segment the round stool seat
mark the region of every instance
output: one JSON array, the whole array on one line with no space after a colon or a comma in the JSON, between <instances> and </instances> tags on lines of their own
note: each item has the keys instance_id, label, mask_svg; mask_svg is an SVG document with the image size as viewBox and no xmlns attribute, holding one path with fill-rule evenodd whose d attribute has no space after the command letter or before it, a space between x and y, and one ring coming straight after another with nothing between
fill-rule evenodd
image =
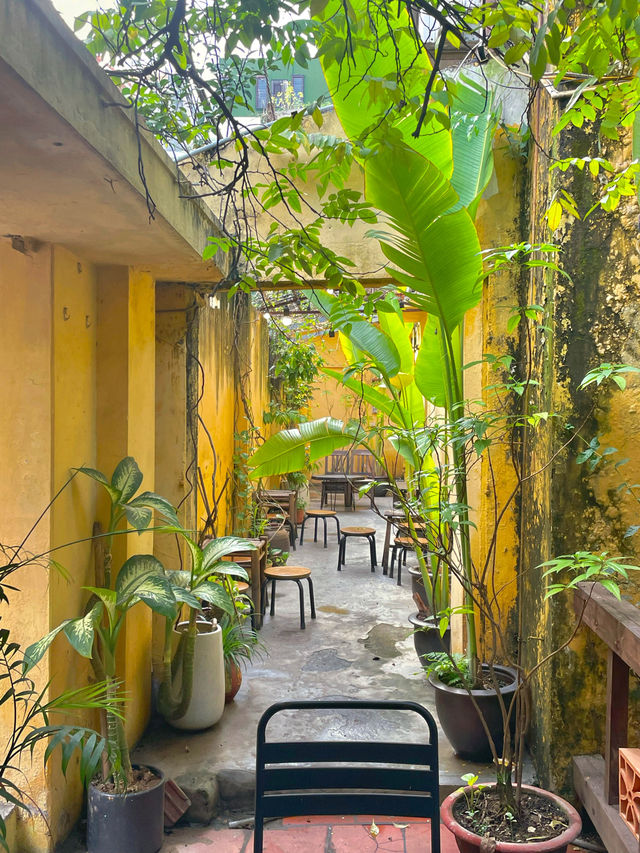
<instances>
[{"instance_id":1,"label":"round stool seat","mask_svg":"<svg viewBox=\"0 0 640 853\"><path fill-rule=\"evenodd\" d=\"M309 568L297 566L283 565L285 566L276 566L268 567L264 573L265 578L280 580L294 580L304 578L310 576L311 572Z\"/></svg>"},{"instance_id":2,"label":"round stool seat","mask_svg":"<svg viewBox=\"0 0 640 853\"><path fill-rule=\"evenodd\" d=\"M342 527L341 531L344 535L351 536L367 536L374 535L376 532L374 528L366 527L358 527L354 526L352 527Z\"/></svg>"},{"instance_id":3,"label":"round stool seat","mask_svg":"<svg viewBox=\"0 0 640 853\"><path fill-rule=\"evenodd\" d=\"M337 515L336 511L332 510L327 510L323 509L317 510L310 509L312 510L305 510L305 515L312 517L332 517Z\"/></svg>"},{"instance_id":4,"label":"round stool seat","mask_svg":"<svg viewBox=\"0 0 640 853\"><path fill-rule=\"evenodd\" d=\"M246 592L250 588L248 583L243 581L236 581L236 588L237 592L242 593Z\"/></svg>"}]
</instances>

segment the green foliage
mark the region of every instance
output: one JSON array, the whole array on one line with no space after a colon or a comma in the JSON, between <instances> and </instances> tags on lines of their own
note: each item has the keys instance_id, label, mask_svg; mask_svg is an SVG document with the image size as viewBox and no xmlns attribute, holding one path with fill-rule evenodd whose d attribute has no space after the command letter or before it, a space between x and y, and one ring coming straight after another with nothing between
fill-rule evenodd
<instances>
[{"instance_id":1,"label":"green foliage","mask_svg":"<svg viewBox=\"0 0 640 853\"><path fill-rule=\"evenodd\" d=\"M620 582L628 581L629 571L640 571L640 567L623 563L621 558L612 558L606 551L599 554L582 551L573 554L560 556L542 564L537 568L546 568L543 576L554 581L548 583L544 598L549 598L567 590L572 589L582 582L598 583L610 591L616 598L621 599Z\"/></svg>"},{"instance_id":2,"label":"green foliage","mask_svg":"<svg viewBox=\"0 0 640 853\"><path fill-rule=\"evenodd\" d=\"M144 477L133 457L126 457L118 463L110 479L95 469L83 467L77 471L99 483L110 499L109 524L104 537L104 560L101 569L106 585L87 587L90 597L84 612L81 616L66 620L25 650L23 669L25 675L40 661L58 634L63 634L76 653L90 659L96 678L105 684L105 717L103 731L107 744L106 755L107 778L111 779L118 791L125 792L130 779L131 765L123 724L116 667L118 643L127 613L136 604L143 603L155 612L173 619L177 613L177 601L162 565L152 554L134 555L125 562L113 581L111 545L114 536L122 532L123 522L139 533L148 528L155 510L167 523L178 525L175 509L162 497L150 492L138 493ZM82 745L82 757L88 760L97 753L98 744L90 739ZM83 735L77 734L70 738L74 743L81 744Z\"/></svg>"},{"instance_id":3,"label":"green foliage","mask_svg":"<svg viewBox=\"0 0 640 853\"><path fill-rule=\"evenodd\" d=\"M424 656L425 663L424 668L426 676L433 673L444 683L453 687L463 687L472 685L468 662L464 655L457 653L449 654L445 652L433 652Z\"/></svg>"}]
</instances>

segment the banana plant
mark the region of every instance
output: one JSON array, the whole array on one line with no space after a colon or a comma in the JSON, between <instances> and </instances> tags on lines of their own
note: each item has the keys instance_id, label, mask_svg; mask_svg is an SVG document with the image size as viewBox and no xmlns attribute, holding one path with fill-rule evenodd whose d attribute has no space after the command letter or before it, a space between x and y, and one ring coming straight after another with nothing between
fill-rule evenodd
<instances>
[{"instance_id":1,"label":"banana plant","mask_svg":"<svg viewBox=\"0 0 640 853\"><path fill-rule=\"evenodd\" d=\"M386 300L388 310L379 314L380 328L344 310L341 321L347 331L338 334L349 365L343 373L327 368L321 369L325 374L341 382L384 415L386 423L369 431L361 425L325 418L300 425L272 436L249 459L253 479L285 473L302 458L318 459L341 447L358 446L367 449L375 459L389 481L393 483L393 472L384 451L387 441L404 460L413 498L397 495L406 510L408 527L416 539L426 535L432 543L429 555L416 551L429 604L434 613L445 611L449 605L448 575L436 551L450 534L440 524L439 505L444 497L433 462L433 433L425 427L427 401L417 386L415 372L418 362L410 345L414 323L404 323L397 299L389 295ZM326 294L314 294L315 301L327 314L340 304L339 299ZM428 521L426 534L416 532L413 522L415 514Z\"/></svg>"},{"instance_id":2,"label":"banana plant","mask_svg":"<svg viewBox=\"0 0 640 853\"><path fill-rule=\"evenodd\" d=\"M232 579L249 580L246 570L236 563L223 559L240 550L255 550L255 546L240 538L229 536L211 540L203 548L181 528L167 529L181 536L187 544L191 563L190 570L168 571L168 577L175 597L178 603L188 608L185 627L181 630L177 647L174 652L174 615L169 615L165 621L165 636L158 703L161 712L168 721L180 719L187 711L192 696L194 655L198 631L197 618L203 602L219 609L232 618L237 616L235 599L232 593ZM181 678L177 681L176 674L182 672Z\"/></svg>"},{"instance_id":3,"label":"banana plant","mask_svg":"<svg viewBox=\"0 0 640 853\"><path fill-rule=\"evenodd\" d=\"M24 673L29 672L42 658L58 635L63 634L76 652L90 661L97 680L106 684L107 708L103 715L102 732L107 744L102 763L103 780L113 782L116 791L125 793L132 780L132 769L121 710L122 702L116 662L119 641L128 611L137 604L143 603L153 611L172 619L176 617L178 604L162 564L151 554L135 555L126 560L113 580L112 545L114 536L149 529L154 511L166 522L175 527L179 526L175 510L167 500L152 492L138 492L144 478L133 457L125 457L116 467L110 480L97 469L83 467L77 470L103 486L110 500L109 523L106 532L97 534L96 541L103 553L102 561L97 561L96 572L99 577L98 584L85 587L90 597L84 612L81 616L65 620L44 637L27 648L24 657Z\"/></svg>"}]
</instances>

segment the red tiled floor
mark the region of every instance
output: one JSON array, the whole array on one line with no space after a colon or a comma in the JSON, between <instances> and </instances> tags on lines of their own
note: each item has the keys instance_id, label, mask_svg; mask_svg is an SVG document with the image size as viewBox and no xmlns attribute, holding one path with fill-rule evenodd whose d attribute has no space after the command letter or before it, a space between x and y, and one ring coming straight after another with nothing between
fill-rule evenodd
<instances>
[{"instance_id":1,"label":"red tiled floor","mask_svg":"<svg viewBox=\"0 0 640 853\"><path fill-rule=\"evenodd\" d=\"M293 827L265 828L264 837L264 853L317 853L325 853L330 830L328 826L311 825L306 827ZM250 845L248 850L253 850Z\"/></svg>"},{"instance_id":2,"label":"red tiled floor","mask_svg":"<svg viewBox=\"0 0 640 853\"><path fill-rule=\"evenodd\" d=\"M369 832L372 818L368 816L320 816L314 817L291 818L265 825L264 840L264 853L430 853L430 825L423 820L397 818L389 824L389 818L374 818L380 833L373 839ZM253 832L246 830L194 827L177 830L169 835L163 850L169 853L253 853ZM459 853L454 836L445 827L441 825L441 853ZM582 853L576 848L571 846L568 853Z\"/></svg>"},{"instance_id":3,"label":"red tiled floor","mask_svg":"<svg viewBox=\"0 0 640 853\"><path fill-rule=\"evenodd\" d=\"M391 825L378 825L379 833L375 838L371 836L369 831L371 824L356 826L332 826L331 837L332 846L336 853L351 853L351 851L358 851L358 853L375 853L375 851L387 851L387 853L404 853L405 849L403 831Z\"/></svg>"},{"instance_id":4,"label":"red tiled floor","mask_svg":"<svg viewBox=\"0 0 640 853\"><path fill-rule=\"evenodd\" d=\"M325 816L301 816L283 818L282 823L284 826L293 825L299 826L300 825L334 825L353 824L354 822L361 823L360 817L336 815L327 815Z\"/></svg>"}]
</instances>

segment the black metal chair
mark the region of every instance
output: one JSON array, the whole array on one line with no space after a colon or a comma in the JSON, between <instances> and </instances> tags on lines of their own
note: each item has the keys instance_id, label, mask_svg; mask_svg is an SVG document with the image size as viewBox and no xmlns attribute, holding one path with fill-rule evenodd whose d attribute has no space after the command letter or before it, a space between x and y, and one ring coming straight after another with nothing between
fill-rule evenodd
<instances>
[{"instance_id":1,"label":"black metal chair","mask_svg":"<svg viewBox=\"0 0 640 853\"><path fill-rule=\"evenodd\" d=\"M266 710L259 721L257 733L254 853L263 852L263 826L265 818L316 815L363 815L431 818L431 853L440 853L438 738L435 720L429 711L415 702L345 700L341 701L295 701L276 703ZM306 740L266 741L266 726L275 715L285 711L305 712L305 732L310 728L313 711L329 712L337 710L394 712L412 712L423 718L428 730L428 738L393 742L366 740L338 740L320 741ZM399 732L405 730L401 713L395 725L389 723L389 730Z\"/></svg>"}]
</instances>

